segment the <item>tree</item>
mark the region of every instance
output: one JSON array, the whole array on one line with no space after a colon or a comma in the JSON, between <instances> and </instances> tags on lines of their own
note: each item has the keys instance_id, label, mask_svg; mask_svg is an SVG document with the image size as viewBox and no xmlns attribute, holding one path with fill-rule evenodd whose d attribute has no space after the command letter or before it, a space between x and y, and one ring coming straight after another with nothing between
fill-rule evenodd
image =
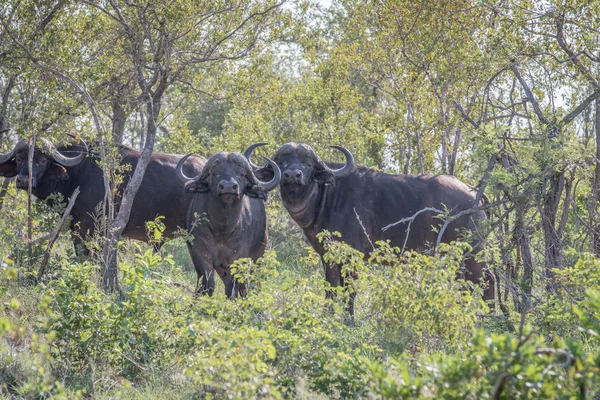
<instances>
[{"instance_id":1,"label":"tree","mask_svg":"<svg viewBox=\"0 0 600 400\"><path fill-rule=\"evenodd\" d=\"M48 47L48 37L33 43L26 42L16 23L3 20L4 28L14 44L33 67L52 75L58 80L67 84L86 104L100 142L101 159L108 159L102 142L110 140L101 110L108 104L112 122L112 139L121 140L126 114L125 107L142 108L145 128L142 155L120 199L114 204L111 194L116 192L106 172L104 182L107 195L109 226L104 252L105 269L103 283L108 289L117 287L117 247L120 236L128 220L133 202L153 150L158 128L165 117L163 110L164 99L169 89L177 85L195 72L202 64L235 62L244 58L254 49L280 30L280 7L284 2L270 1L246 1L234 2L208 1L183 1L166 4L161 1L128 2L108 0L99 2L85 1L75 4L58 1L52 4L53 16L58 15L61 22L49 35L55 41ZM73 38L78 35L86 35L86 45L73 52L57 39ZM88 87L97 83L102 90L92 91ZM14 3L13 8L18 10L21 3ZM135 88L127 83L131 80L135 83ZM27 7L36 7L28 2ZM29 16L36 13L24 13Z\"/></svg>"}]
</instances>

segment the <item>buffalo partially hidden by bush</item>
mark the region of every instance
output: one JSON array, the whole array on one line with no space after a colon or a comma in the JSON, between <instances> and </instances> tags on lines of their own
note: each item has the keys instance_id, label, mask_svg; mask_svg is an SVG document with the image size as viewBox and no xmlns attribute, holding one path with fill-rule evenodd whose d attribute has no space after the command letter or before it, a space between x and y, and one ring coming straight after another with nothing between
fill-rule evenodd
<instances>
[{"instance_id":1,"label":"buffalo partially hidden by bush","mask_svg":"<svg viewBox=\"0 0 600 400\"><path fill-rule=\"evenodd\" d=\"M257 179L251 167L242 154L221 152L214 155L207 161L201 174L191 178L186 175L182 169L184 163L190 155L183 157L179 162L176 169L179 180L184 183L186 192L194 193L188 211L188 229L193 238L189 245L190 251L198 276L198 291L212 295L214 288L214 271L220 276L225 285L225 292L228 297L244 296L247 292L244 284L236 281L230 270L230 266L235 260L248 257L256 260L264 254L267 241L266 215L264 201L267 197L267 192L277 187L281 176L279 168L273 161L267 160L273 173L268 182L262 182Z\"/></svg>"},{"instance_id":2,"label":"buffalo partially hidden by bush","mask_svg":"<svg viewBox=\"0 0 600 400\"><path fill-rule=\"evenodd\" d=\"M438 212L423 209L450 210L450 217L475 206L476 195L471 188L454 177L445 175L427 176L390 175L362 167L355 167L352 153L340 146L331 146L345 153L346 164L325 163L309 145L289 143L280 147L272 159L280 167L282 175L280 188L283 204L291 216L302 229L313 248L322 258L326 251L316 235L324 230L341 233L343 241L367 256L373 249L372 242L390 240L391 245L411 250L424 250L428 245L436 243L438 234L434 229L442 223L436 216ZM485 283L484 299L489 300L494 298L493 276L487 271L484 263L477 262L472 256L465 260L466 278L475 283ZM452 220L444 232L441 241L450 242L457 239L464 229L473 230L477 222L486 218L485 213L479 209ZM340 265L330 264L324 261L326 280L334 287L345 284ZM270 179L275 173L271 165L262 167L254 166L256 175L260 179ZM411 230L407 232L408 221L384 230L388 225L413 216L420 211L411 224ZM256 143L248 148L245 155L250 163L251 151L264 143ZM354 295L352 292L348 306L349 313L354 314Z\"/></svg>"},{"instance_id":3,"label":"buffalo partially hidden by bush","mask_svg":"<svg viewBox=\"0 0 600 400\"><path fill-rule=\"evenodd\" d=\"M32 194L43 200L54 193L59 193L66 199L70 197L76 188L80 186L80 193L71 212L72 217L71 228L76 247L81 250L80 244L89 236L93 235L96 228L96 213L98 206L105 198L105 189L102 170L98 163L98 155L89 152L87 145L73 144L57 147L47 140L40 138L41 146L35 146L32 176ZM135 197L130 218L123 233L126 237L143 241L149 241L146 224L162 215L164 227L163 236L167 238L173 237L179 229L186 227L186 211L192 196L184 192L183 185L177 180L175 167L183 156L173 154L153 153L138 192ZM0 175L6 177L16 177L16 187L22 189L27 189L29 172L28 163L28 141L23 139L8 153L0 155ZM123 172L124 178L117 192L122 194L142 153L125 146L119 146L120 164L132 166ZM207 160L197 157L188 161L184 168L188 174L199 173ZM115 207L118 209L121 197L117 196ZM70 153L75 157L66 157ZM86 254L88 249L83 249Z\"/></svg>"}]
</instances>

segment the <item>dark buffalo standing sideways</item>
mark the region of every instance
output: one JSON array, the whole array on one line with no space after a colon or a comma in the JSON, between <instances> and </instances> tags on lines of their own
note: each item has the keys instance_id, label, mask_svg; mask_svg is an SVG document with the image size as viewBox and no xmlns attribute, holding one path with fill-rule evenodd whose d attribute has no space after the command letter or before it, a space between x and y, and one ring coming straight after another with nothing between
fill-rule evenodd
<instances>
[{"instance_id":1,"label":"dark buffalo standing sideways","mask_svg":"<svg viewBox=\"0 0 600 400\"><path fill-rule=\"evenodd\" d=\"M97 156L86 157L87 146L71 145L56 148L46 139L37 139L41 146L35 147L32 176L32 193L38 198L43 200L53 193L61 193L65 199L70 197L76 188L81 188L71 213L72 217L71 227L76 245L80 244L82 239L94 233L96 206L105 199L105 190L102 170L95 160ZM158 216L162 216L165 227L164 236L168 238L173 236L178 229L186 227L186 211L192 196L184 192L182 184L178 181L175 167L183 156L179 155L160 153L153 153L142 182L134 201L130 217L122 235L133 239L148 241L146 222L155 220ZM16 177L16 187L22 189L28 189L28 143L23 138L8 154L0 154L0 176L9 177ZM125 173L125 178L118 193L122 193L141 156L140 152L124 146L119 146L121 166L128 164L132 166ZM184 169L191 174L200 173L205 162L203 158L190 159ZM70 158L65 154L77 154Z\"/></svg>"},{"instance_id":2,"label":"dark buffalo standing sideways","mask_svg":"<svg viewBox=\"0 0 600 400\"><path fill-rule=\"evenodd\" d=\"M406 237L407 224L399 224L385 231L381 230L388 225L408 217L427 207L443 210L445 206L453 215L473 207L476 195L471 188L456 178L448 175L424 176L390 175L362 167L355 167L352 154L341 146L331 146L345 153L346 164L324 163L311 147L303 144L288 143L280 147L273 159L283 172L280 187L283 204L291 216L302 229L313 248L322 256L326 252L316 236L320 231L341 232L341 240L367 255L373 249L368 241L390 240L392 245L402 248ZM438 212L422 212L413 221L405 249L423 250L429 245L436 243L437 233L432 230L432 226L439 227L441 223L435 216ZM487 282L483 299L490 300L494 298L493 276L486 270L485 264L476 262L472 257L465 260L466 278L477 283ZM473 229L476 222L487 217L481 210L452 221L443 234L442 241L447 243L457 239L464 228ZM324 263L326 279L333 287L344 285L340 265L328 265ZM271 166L259 167L252 164L259 179L268 179L274 174ZM249 147L244 154L250 162L252 150L264 143L256 143ZM354 300L351 294L348 310L353 315ZM363 222L364 230L356 217L355 211Z\"/></svg>"},{"instance_id":3,"label":"dark buffalo standing sideways","mask_svg":"<svg viewBox=\"0 0 600 400\"><path fill-rule=\"evenodd\" d=\"M188 231L194 237L189 249L199 278L198 290L211 296L214 290L214 272L216 271L224 283L226 295L230 297L244 296L247 292L244 284L236 281L230 272L230 266L236 259L248 257L255 260L263 255L267 242L267 228L264 201L267 197L267 192L277 186L281 176L279 168L273 161L267 159L273 173L268 183L261 182L256 178L250 165L242 154L221 152L214 155L207 161L201 174L190 179L182 170L183 163L190 155L183 157L179 162L176 169L180 181L184 183L186 192L194 192L188 211Z\"/></svg>"}]
</instances>

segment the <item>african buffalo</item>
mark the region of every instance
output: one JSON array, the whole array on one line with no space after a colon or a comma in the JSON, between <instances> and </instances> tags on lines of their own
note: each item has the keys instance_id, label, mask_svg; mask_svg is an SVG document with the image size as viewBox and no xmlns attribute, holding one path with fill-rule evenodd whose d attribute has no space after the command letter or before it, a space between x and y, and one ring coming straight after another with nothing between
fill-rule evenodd
<instances>
[{"instance_id":1,"label":"african buffalo","mask_svg":"<svg viewBox=\"0 0 600 400\"><path fill-rule=\"evenodd\" d=\"M317 236L320 231L341 232L341 240L368 256L372 248L369 241L390 240L393 246L403 247L406 239L407 223L399 224L384 231L383 227L410 216L427 207L451 210L451 216L474 207L475 193L471 188L453 176L444 175L432 176L392 175L361 167L355 167L352 153L340 146L331 146L346 154L346 164L325 163L309 145L289 143L280 147L273 158L283 174L280 184L281 197L285 208L304 232L311 245L322 257L325 251ZM426 211L419 214L412 223L409 236L406 242L406 249L424 250L428 244L436 244L437 234L431 227L440 227L441 221L434 217L439 213ZM493 276L487 271L486 266L471 257L465 260L466 278L476 283L485 282L484 299L489 300L494 298ZM476 222L486 218L485 212L479 211L460 217L449 224L442 237L442 242L450 242L457 239L462 228L473 229ZM250 158L253 150L265 143L256 143L249 147L244 154L260 179L267 179L274 174L270 165L260 167L252 164ZM345 284L339 265L328 265L324 263L326 279L333 287ZM353 316L354 300L352 294L347 311ZM361 218L363 229L356 214Z\"/></svg>"},{"instance_id":2,"label":"african buffalo","mask_svg":"<svg viewBox=\"0 0 600 400\"><path fill-rule=\"evenodd\" d=\"M97 161L97 156L93 154L87 157L88 149L86 145L72 144L55 148L54 144L41 137L35 149L32 176L32 193L38 198L43 200L53 193L60 193L65 199L71 196L76 188L80 186L80 191L71 213L72 217L71 228L76 246L80 251L81 240L94 233L97 205L105 199L105 190L102 170ZM173 237L177 230L186 226L186 211L192 195L184 193L182 184L177 180L175 167L183 156L161 153L153 153L142 182L134 201L129 221L123 233L124 236L137 240L148 241L146 222L155 220L158 216L162 216L165 227L163 235L168 238ZM9 177L16 177L16 187L22 189L28 189L28 141L23 139L8 153L0 155L0 176ZM141 152L120 145L118 149L121 156L120 165L132 165L125 173L124 181L118 192L122 193L134 170L141 155ZM197 158L187 163L185 167L188 173L200 173L205 162L204 158ZM67 158L66 153L77 155ZM116 207L120 204L117 198ZM84 248L85 254L89 252Z\"/></svg>"},{"instance_id":3,"label":"african buffalo","mask_svg":"<svg viewBox=\"0 0 600 400\"><path fill-rule=\"evenodd\" d=\"M242 154L221 152L210 157L200 175L190 178L182 170L183 163L190 155L183 157L179 162L176 169L180 182L184 183L186 192L194 192L188 211L188 230L194 238L189 248L198 276L198 290L212 296L214 289L214 270L224 282L226 294L229 298L246 295L245 285L236 281L230 270L230 266L236 259L249 257L255 260L264 254L267 241L267 231L264 201L267 197L267 192L277 186L281 177L280 170L274 162L267 159L273 173L268 182L260 182L254 174L251 167Z\"/></svg>"}]
</instances>

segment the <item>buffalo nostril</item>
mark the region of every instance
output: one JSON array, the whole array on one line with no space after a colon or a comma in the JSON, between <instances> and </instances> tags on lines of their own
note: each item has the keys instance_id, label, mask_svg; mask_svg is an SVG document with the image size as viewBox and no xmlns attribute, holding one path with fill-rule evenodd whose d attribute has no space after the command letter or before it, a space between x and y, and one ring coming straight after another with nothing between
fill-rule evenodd
<instances>
[{"instance_id":1,"label":"buffalo nostril","mask_svg":"<svg viewBox=\"0 0 600 400\"><path fill-rule=\"evenodd\" d=\"M219 184L219 189L222 190L224 189L224 186L221 184Z\"/></svg>"},{"instance_id":2,"label":"buffalo nostril","mask_svg":"<svg viewBox=\"0 0 600 400\"><path fill-rule=\"evenodd\" d=\"M238 185L236 184L234 184L232 188L235 192L238 188Z\"/></svg>"},{"instance_id":3,"label":"buffalo nostril","mask_svg":"<svg viewBox=\"0 0 600 400\"><path fill-rule=\"evenodd\" d=\"M301 177L301 173L299 172L295 174L295 177L299 179Z\"/></svg>"}]
</instances>

